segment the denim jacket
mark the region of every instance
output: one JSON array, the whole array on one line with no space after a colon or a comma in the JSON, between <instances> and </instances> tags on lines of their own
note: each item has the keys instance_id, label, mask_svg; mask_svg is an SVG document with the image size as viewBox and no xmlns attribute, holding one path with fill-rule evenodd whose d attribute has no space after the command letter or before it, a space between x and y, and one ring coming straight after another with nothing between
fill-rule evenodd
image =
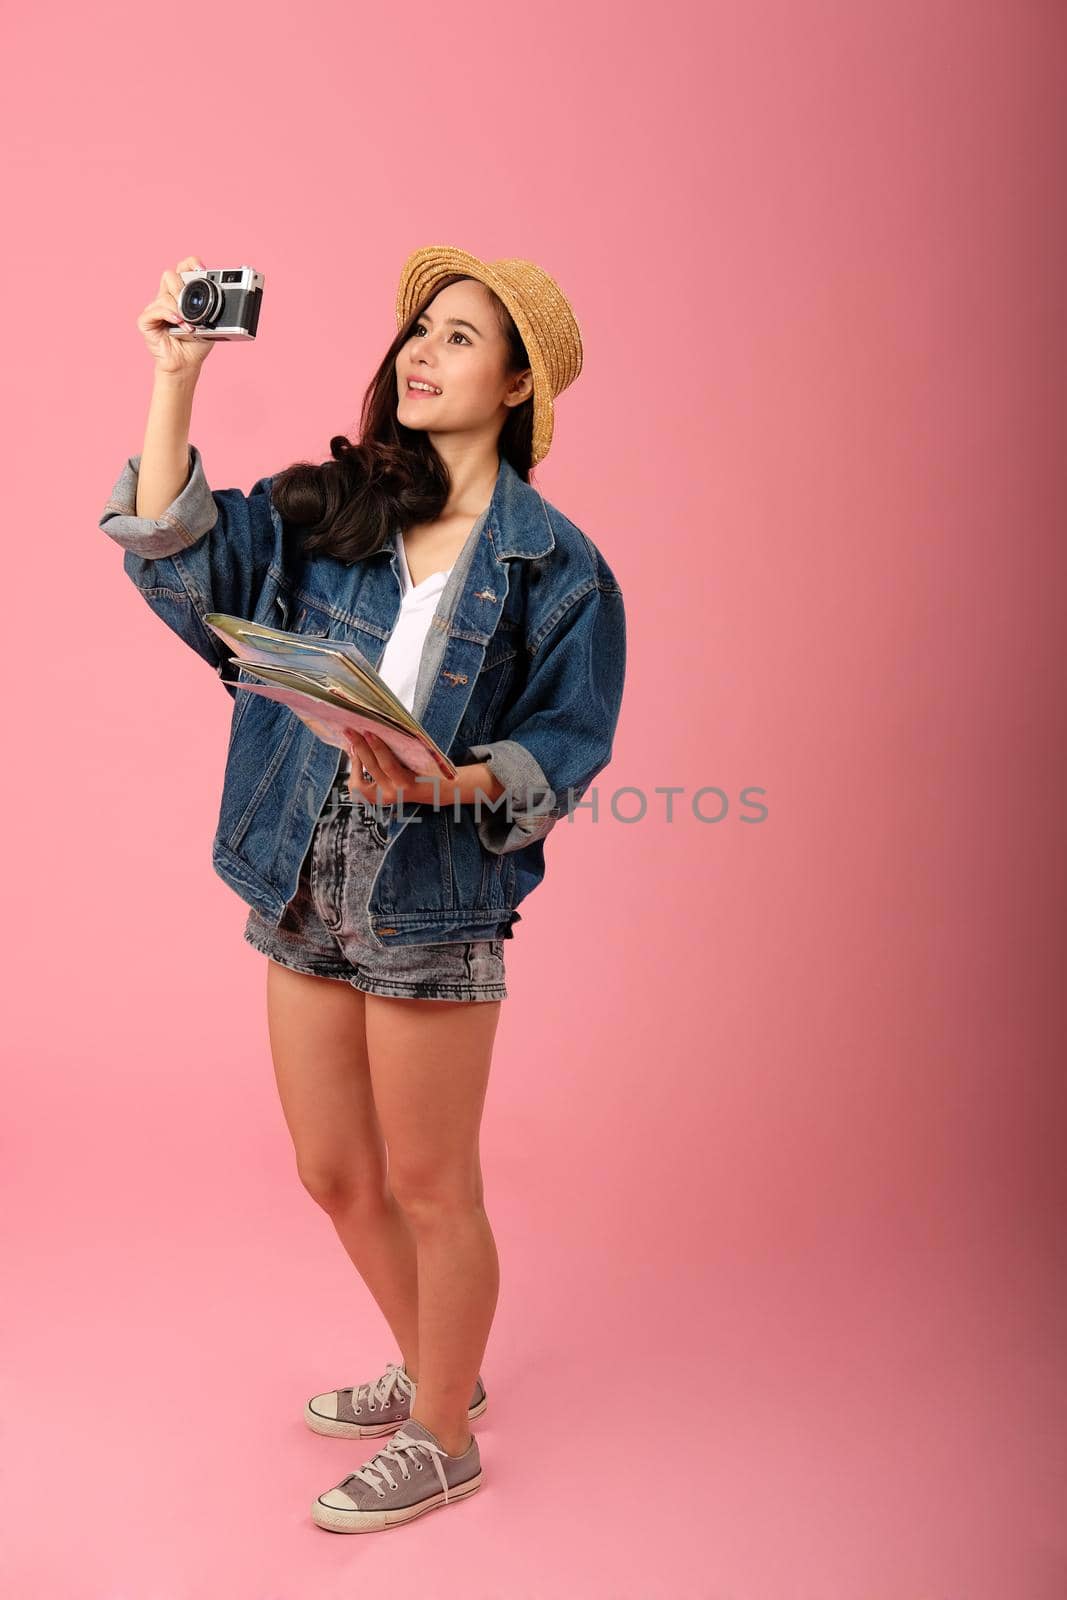
<instances>
[{"instance_id":1,"label":"denim jacket","mask_svg":"<svg viewBox=\"0 0 1067 1600\"><path fill-rule=\"evenodd\" d=\"M624 683L626 632L622 591L597 546L501 458L492 498L460 552L429 628L412 712L456 765L486 761L506 790L496 801L388 806L388 841L367 902L369 927L381 946L513 937L518 905L544 878L544 839L610 761ZM271 477L260 478L247 494L237 489L210 490L198 447L190 445L190 477L172 503L155 519L135 515L140 455L127 459L98 524L125 551L124 568L155 614L216 671L234 702L219 818L212 849L213 868L240 897L276 926L297 888L301 866L341 763L341 750L322 741L287 707L241 688L243 670L202 619L215 610L310 636L352 641L377 668L400 611L402 594L396 534L374 555L350 563L302 552L298 530L284 524L271 499Z\"/></svg>"}]
</instances>

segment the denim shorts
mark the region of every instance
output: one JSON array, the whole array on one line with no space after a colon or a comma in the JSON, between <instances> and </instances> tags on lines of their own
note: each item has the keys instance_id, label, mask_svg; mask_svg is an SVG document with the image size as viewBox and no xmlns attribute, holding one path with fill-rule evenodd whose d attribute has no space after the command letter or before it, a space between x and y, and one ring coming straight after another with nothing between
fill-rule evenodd
<instances>
[{"instance_id":1,"label":"denim shorts","mask_svg":"<svg viewBox=\"0 0 1067 1600\"><path fill-rule=\"evenodd\" d=\"M297 890L276 928L251 907L242 937L254 948L284 966L300 972L347 982L364 992L395 998L493 1002L507 998L502 940L463 941L379 948L369 928L367 905L370 889L387 844L386 825L393 809L389 806L375 807L343 786L332 788L318 820L301 871Z\"/></svg>"}]
</instances>

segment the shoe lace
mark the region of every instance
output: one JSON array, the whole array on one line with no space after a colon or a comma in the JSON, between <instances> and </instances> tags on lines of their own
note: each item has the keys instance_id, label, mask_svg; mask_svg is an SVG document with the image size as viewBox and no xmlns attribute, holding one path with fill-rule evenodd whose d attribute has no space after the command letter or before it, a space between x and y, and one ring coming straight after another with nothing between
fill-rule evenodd
<instances>
[{"instance_id":1,"label":"shoe lace","mask_svg":"<svg viewBox=\"0 0 1067 1600\"><path fill-rule=\"evenodd\" d=\"M449 1498L448 1482L440 1460L446 1452L432 1440L407 1435L402 1428L392 1438L391 1443L381 1449L345 1482L358 1479L371 1486L379 1496L385 1498L380 1479L387 1481L392 1488L398 1487L389 1463L399 1467L401 1475L406 1481L412 1476L409 1468L413 1463L420 1471L424 1463L419 1458L419 1452L426 1452L431 1458L443 1489L446 1504Z\"/></svg>"},{"instance_id":2,"label":"shoe lace","mask_svg":"<svg viewBox=\"0 0 1067 1600\"><path fill-rule=\"evenodd\" d=\"M368 1409L372 1411L383 1408L389 1404L397 1391L411 1399L414 1394L414 1386L401 1364L389 1363L385 1372L379 1379L359 1386L353 1391L353 1407L357 1414L362 1410L361 1399L366 1401Z\"/></svg>"}]
</instances>

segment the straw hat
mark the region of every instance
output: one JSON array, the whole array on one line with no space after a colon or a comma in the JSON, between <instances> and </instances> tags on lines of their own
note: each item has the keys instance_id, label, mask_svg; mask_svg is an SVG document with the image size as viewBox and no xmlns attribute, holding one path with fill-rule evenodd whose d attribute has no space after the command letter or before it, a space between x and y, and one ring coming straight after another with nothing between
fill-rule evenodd
<instances>
[{"instance_id":1,"label":"straw hat","mask_svg":"<svg viewBox=\"0 0 1067 1600\"><path fill-rule=\"evenodd\" d=\"M582 338L573 310L556 282L536 264L522 259L503 259L487 263L459 248L442 245L419 248L407 258L401 273L396 304L398 331L445 278L459 273L473 278L491 288L508 308L526 347L533 379L533 462L534 466L547 455L553 435L554 399L578 377L582 364Z\"/></svg>"}]
</instances>

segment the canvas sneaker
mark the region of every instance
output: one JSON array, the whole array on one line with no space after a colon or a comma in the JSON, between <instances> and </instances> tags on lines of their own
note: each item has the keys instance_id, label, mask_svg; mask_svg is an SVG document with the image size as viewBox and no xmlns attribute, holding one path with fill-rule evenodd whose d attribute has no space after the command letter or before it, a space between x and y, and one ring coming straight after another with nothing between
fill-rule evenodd
<instances>
[{"instance_id":1,"label":"canvas sneaker","mask_svg":"<svg viewBox=\"0 0 1067 1600\"><path fill-rule=\"evenodd\" d=\"M431 1509L465 1498L478 1490L482 1477L478 1443L473 1436L465 1453L454 1455L446 1453L431 1431L418 1420L411 1420L394 1435L393 1439L332 1489L317 1497L310 1510L315 1524L328 1530L344 1533L377 1531L406 1522Z\"/></svg>"},{"instance_id":2,"label":"canvas sneaker","mask_svg":"<svg viewBox=\"0 0 1067 1600\"><path fill-rule=\"evenodd\" d=\"M402 1364L390 1363L381 1377L369 1383L322 1393L309 1398L305 1408L305 1421L313 1431L327 1436L350 1438L375 1437L391 1432L410 1420L416 1386ZM479 1374L468 1412L469 1421L485 1413L487 1403L485 1387Z\"/></svg>"}]
</instances>

